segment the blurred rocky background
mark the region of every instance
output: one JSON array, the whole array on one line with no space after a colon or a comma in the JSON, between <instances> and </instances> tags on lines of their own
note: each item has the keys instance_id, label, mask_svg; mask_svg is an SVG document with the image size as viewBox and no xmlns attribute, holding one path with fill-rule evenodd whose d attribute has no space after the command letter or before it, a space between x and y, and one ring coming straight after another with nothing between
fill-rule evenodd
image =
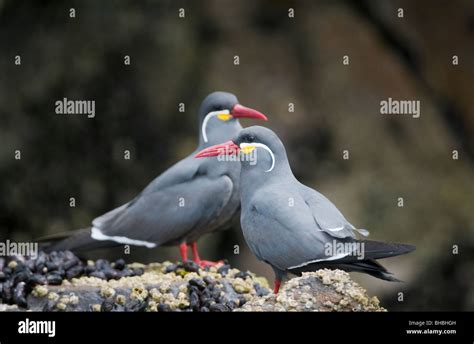
<instances>
[{"instance_id":1,"label":"blurred rocky background","mask_svg":"<svg viewBox=\"0 0 474 344\"><path fill-rule=\"evenodd\" d=\"M0 13L0 240L30 241L41 236L88 226L91 219L133 198L160 172L192 151L196 145L197 129L196 110L204 96L214 90L235 92L242 103L260 110L270 117L269 127L275 130L285 142L295 174L302 182L321 191L332 200L354 225L371 230L371 238L417 244L417 252L382 262L406 283L389 283L354 274L354 278L379 298L388 310L474 310L474 206L473 202L474 114L474 4L471 0L437 1L293 1L277 0L233 1L229 0L183 1L27 1L1 0ZM251 256L239 229L201 239L200 246L206 259L226 258L236 267L272 278L271 269ZM133 249L128 257L121 249L97 252L89 256L146 262L179 259L178 249ZM421 101L421 118L380 114L380 102L388 98ZM55 115L55 102L64 98L96 101L96 117ZM178 111L179 102L187 105L184 114ZM233 254L235 244L241 245L240 255ZM343 160L343 150L349 150L349 160ZM180 7L185 9L185 19L178 16ZM124 150L131 152L131 160L124 159ZM70 18L70 7L76 10L76 18ZM124 56L130 55L130 65L124 65ZM343 65L343 55L349 56L349 65ZM16 150L21 151L21 160L14 159ZM21 65L15 65L15 56L21 56ZM288 16L289 7L294 9L294 19ZM75 197L76 207L70 207L70 198ZM459 65L453 65L453 55L458 56ZM289 112L289 103L294 103L294 112ZM458 151L458 159L453 159L453 150ZM233 65L237 54L241 64Z\"/></svg>"}]
</instances>

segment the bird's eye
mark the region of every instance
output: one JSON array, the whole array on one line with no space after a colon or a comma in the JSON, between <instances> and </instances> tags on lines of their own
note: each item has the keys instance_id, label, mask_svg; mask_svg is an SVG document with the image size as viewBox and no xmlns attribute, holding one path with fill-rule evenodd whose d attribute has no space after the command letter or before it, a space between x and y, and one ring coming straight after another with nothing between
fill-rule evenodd
<instances>
[{"instance_id":1,"label":"bird's eye","mask_svg":"<svg viewBox=\"0 0 474 344\"><path fill-rule=\"evenodd\" d=\"M248 137L247 135L247 142L254 142L255 141L255 137L253 135L249 135Z\"/></svg>"}]
</instances>

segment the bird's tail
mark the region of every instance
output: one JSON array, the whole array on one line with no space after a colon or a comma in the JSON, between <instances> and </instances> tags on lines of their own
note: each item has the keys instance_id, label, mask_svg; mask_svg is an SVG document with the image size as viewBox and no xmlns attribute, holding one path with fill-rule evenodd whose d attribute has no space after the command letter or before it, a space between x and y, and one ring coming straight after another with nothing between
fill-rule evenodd
<instances>
[{"instance_id":1,"label":"bird's tail","mask_svg":"<svg viewBox=\"0 0 474 344\"><path fill-rule=\"evenodd\" d=\"M350 272L358 272L365 273L377 278L388 281L395 282L401 282L400 280L394 277L392 273L387 270L387 269L374 259L367 259L361 261L349 263L344 263L336 264L331 268L335 268Z\"/></svg>"},{"instance_id":2,"label":"bird's tail","mask_svg":"<svg viewBox=\"0 0 474 344\"><path fill-rule=\"evenodd\" d=\"M70 250L74 252L78 252L91 250L118 246L118 244L111 241L98 241L91 238L91 228L89 227L68 232L55 234L43 237L36 240L40 245L40 249L46 252Z\"/></svg>"},{"instance_id":3,"label":"bird's tail","mask_svg":"<svg viewBox=\"0 0 474 344\"><path fill-rule=\"evenodd\" d=\"M397 278L393 277L391 272L390 272L375 260L406 254L415 250L415 246L406 244L390 243L366 240L362 241L357 241L360 246L361 253L363 253L363 258L359 255L351 255L335 260L320 261L306 265L290 270L293 273L300 274L305 271L314 271L322 268L339 269L349 272L360 272L365 273L377 278L384 280L396 282L401 282Z\"/></svg>"},{"instance_id":4,"label":"bird's tail","mask_svg":"<svg viewBox=\"0 0 474 344\"><path fill-rule=\"evenodd\" d=\"M369 259L379 259L397 256L409 253L415 250L416 248L414 245L395 243L382 242L369 240L362 240L358 242L364 245L360 246L363 247L365 257Z\"/></svg>"}]
</instances>

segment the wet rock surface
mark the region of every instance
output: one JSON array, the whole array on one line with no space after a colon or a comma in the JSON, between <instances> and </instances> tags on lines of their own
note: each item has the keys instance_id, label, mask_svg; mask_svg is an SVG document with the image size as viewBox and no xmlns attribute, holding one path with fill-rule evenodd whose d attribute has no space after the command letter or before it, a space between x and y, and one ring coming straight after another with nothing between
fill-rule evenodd
<instances>
[{"instance_id":1,"label":"wet rock surface","mask_svg":"<svg viewBox=\"0 0 474 344\"><path fill-rule=\"evenodd\" d=\"M137 312L141 311L156 312L192 312L267 311L383 311L376 298L369 298L361 287L351 280L347 273L337 270L320 270L286 282L277 297L271 292L267 280L247 271L240 271L227 264L202 269L192 261L181 263L164 262L145 265L137 263L127 264L122 260L111 263L105 260L89 261L82 261L69 251L64 253L40 254L36 260L16 258L1 262L0 296L2 300L0 311L48 311Z\"/></svg>"},{"instance_id":2,"label":"wet rock surface","mask_svg":"<svg viewBox=\"0 0 474 344\"><path fill-rule=\"evenodd\" d=\"M121 259L111 263L111 262L101 259L95 261L84 261L80 259L70 251L54 252L47 254L41 251L35 259L19 256L8 258L0 258L0 300L6 304L15 304L21 307L27 307L27 297L36 286L49 286L60 285L66 280L70 280L82 276L86 276L95 277L99 279L108 280L140 275L145 271L142 268L126 266L125 262Z\"/></svg>"},{"instance_id":3,"label":"wet rock surface","mask_svg":"<svg viewBox=\"0 0 474 344\"><path fill-rule=\"evenodd\" d=\"M160 311L228 312L243 306L247 302L253 299L270 293L267 281L248 272L244 273L227 265L227 270L225 276L220 273L218 267L213 267L202 269L193 262L175 263L168 262L145 265L135 263L127 266L132 269L142 269L144 274L111 280L102 279L92 276L85 276L68 280L64 280L60 286L36 286L26 300L29 309L37 311L91 311L95 312L136 311L146 311L153 312Z\"/></svg>"}]
</instances>

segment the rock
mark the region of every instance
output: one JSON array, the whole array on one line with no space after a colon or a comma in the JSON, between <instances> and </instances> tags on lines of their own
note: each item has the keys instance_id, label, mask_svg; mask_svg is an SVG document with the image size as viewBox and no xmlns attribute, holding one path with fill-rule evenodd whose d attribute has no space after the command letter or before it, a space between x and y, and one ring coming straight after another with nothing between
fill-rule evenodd
<instances>
[{"instance_id":1,"label":"rock","mask_svg":"<svg viewBox=\"0 0 474 344\"><path fill-rule=\"evenodd\" d=\"M126 264L124 260L123 259L119 259L115 261L114 266L115 269L122 270L125 268Z\"/></svg>"},{"instance_id":2,"label":"rock","mask_svg":"<svg viewBox=\"0 0 474 344\"><path fill-rule=\"evenodd\" d=\"M60 286L37 287L33 293L28 296L28 308L35 311L44 309L49 299L55 300L56 304L63 303L67 307L61 306L62 310L75 311L146 311L150 312L161 311L198 311L207 312L250 311L385 311L376 297L369 297L364 289L350 279L350 275L343 271L325 269L310 273L304 273L302 277L293 278L284 284L278 295L274 295L265 287L261 286L262 280L256 282L251 273L245 280L239 277L235 278L231 268L225 278L220 273L201 270L182 276L171 273L164 273L156 269L150 270L145 266L145 273L141 276L129 277L118 280L105 281L97 278L85 277L68 282ZM79 300L77 307L73 307L62 300L62 295L72 291L76 294ZM45 297L43 288L48 288L48 295ZM199 274L200 278L193 274Z\"/></svg>"},{"instance_id":3,"label":"rock","mask_svg":"<svg viewBox=\"0 0 474 344\"><path fill-rule=\"evenodd\" d=\"M18 264L17 261L13 260L8 263L8 267L13 270L17 267Z\"/></svg>"},{"instance_id":4,"label":"rock","mask_svg":"<svg viewBox=\"0 0 474 344\"><path fill-rule=\"evenodd\" d=\"M0 304L0 312L14 312L23 311L16 305L14 305Z\"/></svg>"},{"instance_id":5,"label":"rock","mask_svg":"<svg viewBox=\"0 0 474 344\"><path fill-rule=\"evenodd\" d=\"M228 264L202 269L192 261L174 263L168 262L145 265L137 263L127 264L121 260L111 263L103 259L85 262L81 261L70 252L48 254L39 254L40 262L18 257L5 264L3 270L5 276L0 295L5 303L13 303L18 307L1 306L0 310L7 311L78 311L109 312L126 311L130 312L185 311L219 312L242 311L384 311L375 297L369 298L364 289L352 281L347 273L339 270L321 270L292 279L285 283L277 296L271 293L267 280L248 271L239 271ZM47 272L42 272L44 264Z\"/></svg>"},{"instance_id":6,"label":"rock","mask_svg":"<svg viewBox=\"0 0 474 344\"><path fill-rule=\"evenodd\" d=\"M99 304L94 304L90 305L90 310L93 312L100 312L102 308L103 307Z\"/></svg>"},{"instance_id":7,"label":"rock","mask_svg":"<svg viewBox=\"0 0 474 344\"><path fill-rule=\"evenodd\" d=\"M189 285L194 286L195 286L200 290L204 290L206 288L206 284L202 279L194 278L189 281Z\"/></svg>"},{"instance_id":8,"label":"rock","mask_svg":"<svg viewBox=\"0 0 474 344\"><path fill-rule=\"evenodd\" d=\"M235 311L267 311L271 312L278 311L387 311L379 305L379 300L375 297L367 297L366 290L350 279L349 273L339 270L322 269L315 272L303 273L302 277L293 278L283 285L278 295L272 293L265 296L253 298Z\"/></svg>"},{"instance_id":9,"label":"rock","mask_svg":"<svg viewBox=\"0 0 474 344\"><path fill-rule=\"evenodd\" d=\"M35 287L33 291L33 295L40 297L45 297L48 293L48 288L42 285L39 285Z\"/></svg>"},{"instance_id":10,"label":"rock","mask_svg":"<svg viewBox=\"0 0 474 344\"><path fill-rule=\"evenodd\" d=\"M252 286L247 282L242 279L243 278L237 277L233 282L233 287L236 292L241 294L248 293L249 293L252 288Z\"/></svg>"},{"instance_id":11,"label":"rock","mask_svg":"<svg viewBox=\"0 0 474 344\"><path fill-rule=\"evenodd\" d=\"M174 264L165 262L161 264L155 263L148 265L131 264L123 269L142 269L144 274L137 276L123 277L117 280L113 279L105 280L92 274L69 280L63 280L61 285L36 286L27 298L27 308L34 311L48 310L77 311L202 311L230 311L245 303L240 300L239 292L255 296L263 291L270 292L262 285L268 285L267 281L247 272L242 274L239 270L228 267L225 278L214 268L203 270L193 263L187 262ZM64 296L71 294L75 295L77 302L73 304L64 301ZM101 261L101 268L108 265ZM234 277L236 276L246 277L244 279ZM177 268L169 269L170 265Z\"/></svg>"},{"instance_id":12,"label":"rock","mask_svg":"<svg viewBox=\"0 0 474 344\"><path fill-rule=\"evenodd\" d=\"M83 262L70 251L63 251L61 252L52 252L48 254L40 252L36 259L21 256L9 257L0 261L0 300L5 303L9 304L13 303L23 307L26 305L25 301L25 296L29 294L39 285L61 285L64 280L71 280L86 275L104 279L104 280L115 279L143 274L143 264L137 264L128 266L124 265L123 260L119 260L112 264L107 261L102 259L95 262L91 261Z\"/></svg>"},{"instance_id":13,"label":"rock","mask_svg":"<svg viewBox=\"0 0 474 344\"><path fill-rule=\"evenodd\" d=\"M115 290L113 288L106 286L104 286L100 291L101 296L107 299L113 297L115 294Z\"/></svg>"}]
</instances>

